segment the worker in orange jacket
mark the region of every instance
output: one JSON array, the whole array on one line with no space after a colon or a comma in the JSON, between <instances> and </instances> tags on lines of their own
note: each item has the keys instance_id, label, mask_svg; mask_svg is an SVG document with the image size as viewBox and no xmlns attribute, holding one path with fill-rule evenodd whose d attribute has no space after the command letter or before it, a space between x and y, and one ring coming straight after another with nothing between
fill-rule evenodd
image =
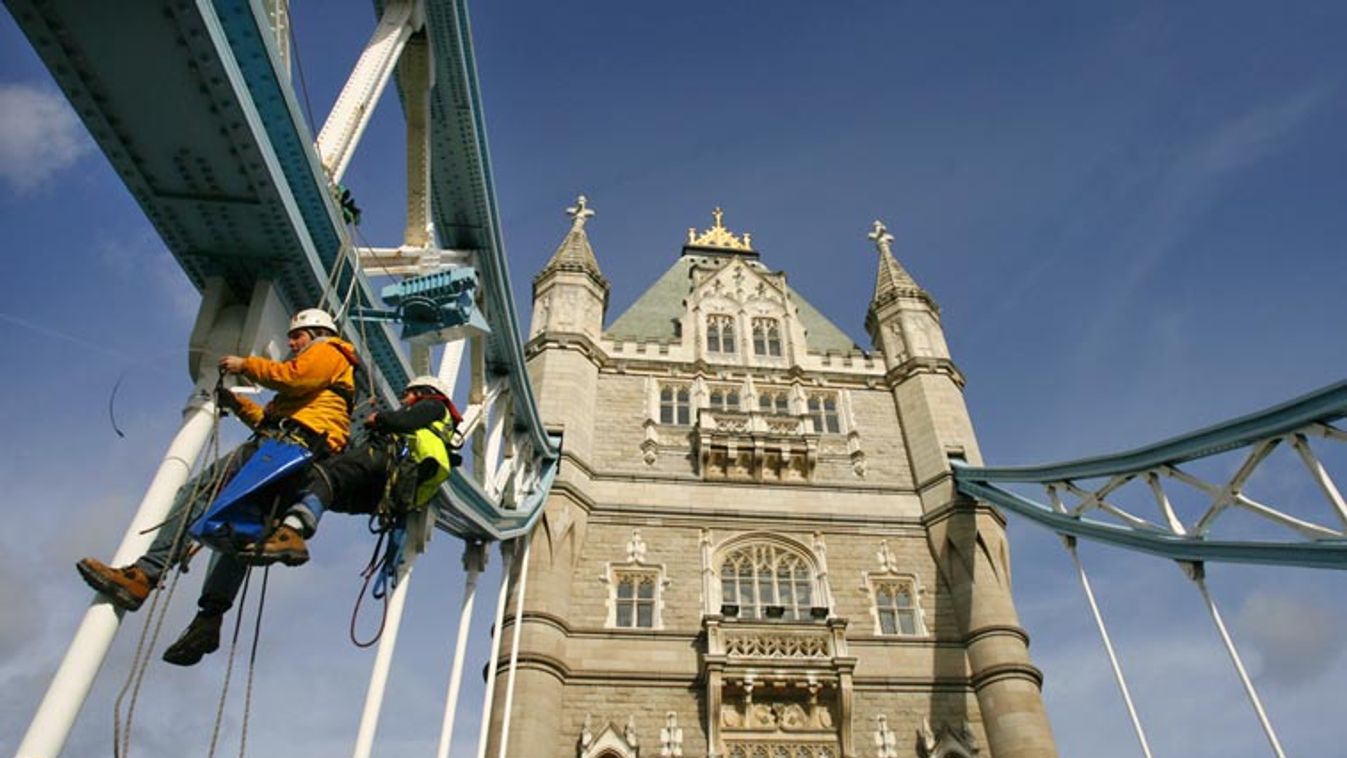
<instances>
[{"instance_id":1,"label":"worker in orange jacket","mask_svg":"<svg viewBox=\"0 0 1347 758\"><path fill-rule=\"evenodd\" d=\"M353 345L339 338L333 318L321 309L305 309L293 316L286 339L291 356L280 362L261 357L223 356L218 363L222 372L239 375L277 392L265 407L225 389L217 393L220 405L234 411L255 433L253 437L188 481L178 492L169 519L162 524L149 550L132 564L115 568L90 557L80 560L76 567L86 582L116 606L129 611L137 610L169 569L179 564L189 550L185 528L203 514L215 493L202 482L228 481L255 451L262 438L280 439L305 446L318 458L342 451L348 442L355 390L354 371L358 361ZM199 605L215 617L215 627L228 605L220 608L219 597L233 598L233 591L215 589L242 579L245 568L230 556L218 555L211 567Z\"/></svg>"}]
</instances>

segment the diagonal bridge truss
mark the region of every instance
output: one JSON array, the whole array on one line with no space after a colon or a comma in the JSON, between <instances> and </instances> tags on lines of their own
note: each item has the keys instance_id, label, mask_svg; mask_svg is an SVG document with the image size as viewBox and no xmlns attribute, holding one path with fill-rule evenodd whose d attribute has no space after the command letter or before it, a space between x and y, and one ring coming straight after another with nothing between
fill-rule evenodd
<instances>
[{"instance_id":1,"label":"diagonal bridge truss","mask_svg":"<svg viewBox=\"0 0 1347 758\"><path fill-rule=\"evenodd\" d=\"M1046 466L1015 468L978 468L955 464L955 476L959 490L1035 521L1063 535L1089 539L1186 562L1220 561L1347 569L1347 508L1341 491L1313 445L1334 446L1347 442L1347 433L1337 425L1347 414L1347 381L1254 414L1125 453ZM1246 492L1251 481L1279 447L1292 449L1321 500L1312 506L1313 515L1303 515L1286 505L1262 503ZM1251 516L1264 528L1243 539L1215 538L1213 533L1237 515ZM1221 477L1196 475L1190 469L1207 458L1224 454L1239 454L1238 465ZM1127 488L1144 488L1155 509L1149 518L1117 501ZM1192 516L1182 519L1174 501L1181 495L1199 503ZM1271 531L1284 537L1263 536Z\"/></svg>"},{"instance_id":2,"label":"diagonal bridge truss","mask_svg":"<svg viewBox=\"0 0 1347 758\"><path fill-rule=\"evenodd\" d=\"M538 517L559 463L559 439L544 430L528 378L500 228L466 5L462 0L378 0L379 21L336 104L315 138L293 83L287 0L166 0L137 3L88 3L77 0L5 0L11 12L104 153L203 299L188 351L193 387L181 426L112 561L121 566L142 553L207 443L217 413L211 395L216 355L273 352L289 312L318 304L338 312L342 330L371 369L371 396L392 406L409 376L433 372L452 386L462 373L468 378L462 433L471 451L471 467L456 469L435 504L433 522L416 529L393 592L354 754L369 755L413 562L433 526L466 542L467 586L440 754L447 750L477 576L485 564L485 545L498 541L515 561L527 553L526 535ZM407 224L400 244L381 248L365 244L343 213L340 183L388 83L394 82L407 123ZM120 624L120 614L95 597L18 751L21 756L55 756L62 747ZM387 309L387 296L417 292L417 283L449 276L461 285L454 319L412 330L405 308ZM374 278L394 280L377 295Z\"/></svg>"}]
</instances>

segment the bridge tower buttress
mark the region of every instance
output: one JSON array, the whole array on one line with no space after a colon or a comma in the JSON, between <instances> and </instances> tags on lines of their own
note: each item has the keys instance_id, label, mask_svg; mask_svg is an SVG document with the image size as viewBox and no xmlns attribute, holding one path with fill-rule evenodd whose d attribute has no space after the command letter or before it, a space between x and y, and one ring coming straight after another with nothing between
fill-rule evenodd
<instances>
[{"instance_id":1,"label":"bridge tower buttress","mask_svg":"<svg viewBox=\"0 0 1347 758\"><path fill-rule=\"evenodd\" d=\"M896 260L890 248L892 237L878 220L870 235L880 256L875 289L865 323L875 348L883 353L886 367L885 382L892 392L923 513L929 546L955 617L991 753L998 758L1040 758L1057 754L1041 696L1042 673L1029 662L1027 634L1020 628L1010 592L1009 556L1003 519L996 511L956 492L949 459L960 459L979 466L982 460L962 393L964 378L951 359L935 301ZM933 713L942 709L932 703Z\"/></svg>"}]
</instances>

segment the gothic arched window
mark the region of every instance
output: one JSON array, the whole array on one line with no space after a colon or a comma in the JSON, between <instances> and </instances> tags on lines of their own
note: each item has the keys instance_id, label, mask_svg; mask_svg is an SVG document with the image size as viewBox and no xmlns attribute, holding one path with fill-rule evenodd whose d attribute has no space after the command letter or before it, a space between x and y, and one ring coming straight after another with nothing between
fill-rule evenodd
<instances>
[{"instance_id":1,"label":"gothic arched window","mask_svg":"<svg viewBox=\"0 0 1347 758\"><path fill-rule=\"evenodd\" d=\"M723 605L737 606L740 618L780 618L788 620L801 620L809 618L815 590L815 577L812 563L802 555L783 546L769 542L752 542L734 548L721 559L720 572Z\"/></svg>"},{"instance_id":2,"label":"gothic arched window","mask_svg":"<svg viewBox=\"0 0 1347 758\"><path fill-rule=\"evenodd\" d=\"M709 407L715 410L730 411L738 411L740 408L740 398L738 390L734 389L713 388L709 393L708 399Z\"/></svg>"},{"instance_id":3,"label":"gothic arched window","mask_svg":"<svg viewBox=\"0 0 1347 758\"><path fill-rule=\"evenodd\" d=\"M707 320L707 352L731 354L736 353L735 342L734 317L727 315L708 315Z\"/></svg>"},{"instance_id":4,"label":"gothic arched window","mask_svg":"<svg viewBox=\"0 0 1347 758\"><path fill-rule=\"evenodd\" d=\"M782 356L782 347L779 323L775 318L753 318L751 324L752 328L753 344L755 355L777 357Z\"/></svg>"},{"instance_id":5,"label":"gothic arched window","mask_svg":"<svg viewBox=\"0 0 1347 758\"><path fill-rule=\"evenodd\" d=\"M789 412L789 403L788 394L784 391L763 390L759 395L759 406L761 411L765 413L786 414Z\"/></svg>"}]
</instances>

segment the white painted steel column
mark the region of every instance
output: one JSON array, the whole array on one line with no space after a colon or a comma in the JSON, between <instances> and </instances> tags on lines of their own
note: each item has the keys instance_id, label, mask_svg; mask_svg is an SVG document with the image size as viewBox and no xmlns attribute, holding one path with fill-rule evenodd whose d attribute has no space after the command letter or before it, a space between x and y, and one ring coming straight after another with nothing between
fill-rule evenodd
<instances>
[{"instance_id":1,"label":"white painted steel column","mask_svg":"<svg viewBox=\"0 0 1347 758\"><path fill-rule=\"evenodd\" d=\"M332 109L317 138L318 152L332 182L339 183L379 100L381 94L409 37L420 23L415 0L394 0L385 6L383 15Z\"/></svg>"},{"instance_id":2,"label":"white painted steel column","mask_svg":"<svg viewBox=\"0 0 1347 758\"><path fill-rule=\"evenodd\" d=\"M444 344L437 376L447 387L451 392L455 389L467 340L463 338Z\"/></svg>"},{"instance_id":3,"label":"white painted steel column","mask_svg":"<svg viewBox=\"0 0 1347 758\"><path fill-rule=\"evenodd\" d=\"M60 753L119 627L122 613L96 593L16 753L17 758L54 758ZM139 505L135 516L112 560L114 566L129 564L145 552L153 540L155 533L141 534L167 519L177 491L188 479L211 434L216 414L215 402L206 392L198 390L192 394L184 411L184 420Z\"/></svg>"},{"instance_id":4,"label":"white painted steel column","mask_svg":"<svg viewBox=\"0 0 1347 758\"><path fill-rule=\"evenodd\" d=\"M1219 612L1205 584L1204 564L1199 563L1179 562L1182 568L1198 587L1246 692L1275 755L1279 758L1285 758L1285 754L1266 714L1252 682L1247 673Z\"/></svg>"},{"instance_id":5,"label":"white painted steel column","mask_svg":"<svg viewBox=\"0 0 1347 758\"><path fill-rule=\"evenodd\" d=\"M485 565L487 553L484 545L477 543L466 546L463 560L466 576L465 585L447 695L440 739L436 758L448 758L451 745L467 644L469 636L478 578Z\"/></svg>"},{"instance_id":6,"label":"white painted steel column","mask_svg":"<svg viewBox=\"0 0 1347 758\"><path fill-rule=\"evenodd\" d=\"M384 692L404 609L416 553L408 552L406 568L389 598L386 621L379 644L353 753L354 758L366 758L370 756L380 713Z\"/></svg>"},{"instance_id":7,"label":"white painted steel column","mask_svg":"<svg viewBox=\"0 0 1347 758\"><path fill-rule=\"evenodd\" d=\"M520 567L520 574L517 591L511 653L508 670L507 683L498 758L506 758L510 732L511 712L516 674L516 668L522 630L522 613L527 583L529 557L531 552L531 536L527 534L523 537L524 543L524 551Z\"/></svg>"},{"instance_id":8,"label":"white painted steel column","mask_svg":"<svg viewBox=\"0 0 1347 758\"><path fill-rule=\"evenodd\" d=\"M505 542L501 544L502 559L502 573L491 639L491 654L489 658L477 753L477 758L485 758L491 718L491 709L494 693L503 619L508 596L510 565L511 561L505 555ZM512 546L510 552L515 553Z\"/></svg>"},{"instance_id":9,"label":"white painted steel column","mask_svg":"<svg viewBox=\"0 0 1347 758\"><path fill-rule=\"evenodd\" d=\"M1132 700L1127 684L1087 576L1077 552L1075 536L1064 535L1063 539L1075 565L1083 588L1110 662L1137 737L1146 758L1153 758L1147 739Z\"/></svg>"}]
</instances>

